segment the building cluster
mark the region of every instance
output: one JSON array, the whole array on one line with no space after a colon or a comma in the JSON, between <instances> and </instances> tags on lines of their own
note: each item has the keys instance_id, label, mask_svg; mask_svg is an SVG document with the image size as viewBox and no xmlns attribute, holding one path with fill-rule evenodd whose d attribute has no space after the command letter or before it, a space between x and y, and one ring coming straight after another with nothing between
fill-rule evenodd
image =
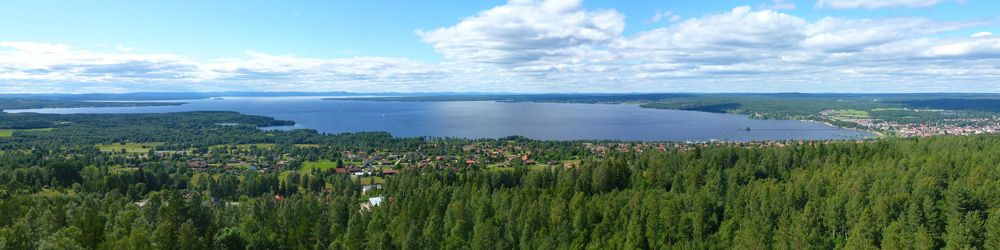
<instances>
[{"instance_id":1,"label":"building cluster","mask_svg":"<svg viewBox=\"0 0 1000 250\"><path fill-rule=\"evenodd\" d=\"M940 135L965 135L988 134L1000 132L1000 118L970 118L968 119L947 119L939 122L929 123L902 123L877 119L851 119L842 121L855 123L864 128L874 131L879 131L903 137L920 137Z\"/></svg>"}]
</instances>

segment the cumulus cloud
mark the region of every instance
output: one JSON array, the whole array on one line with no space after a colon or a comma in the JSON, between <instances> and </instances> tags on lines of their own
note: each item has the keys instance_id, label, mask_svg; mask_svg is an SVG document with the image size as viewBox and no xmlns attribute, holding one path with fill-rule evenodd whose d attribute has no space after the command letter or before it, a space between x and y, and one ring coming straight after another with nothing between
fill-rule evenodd
<instances>
[{"instance_id":1,"label":"cumulus cloud","mask_svg":"<svg viewBox=\"0 0 1000 250\"><path fill-rule=\"evenodd\" d=\"M793 3L787 1L789 0L772 0L772 4L766 4L762 6L763 9L782 10L794 10L798 7Z\"/></svg>"},{"instance_id":2,"label":"cumulus cloud","mask_svg":"<svg viewBox=\"0 0 1000 250\"><path fill-rule=\"evenodd\" d=\"M1000 58L1000 38L983 36L970 39L948 39L932 46L921 54L926 57L933 58L948 58L971 59L979 59Z\"/></svg>"},{"instance_id":3,"label":"cumulus cloud","mask_svg":"<svg viewBox=\"0 0 1000 250\"><path fill-rule=\"evenodd\" d=\"M0 48L13 49L6 51L0 51L0 66L6 69L0 76L7 79L24 80L67 80L67 78L83 82L97 82L113 80L119 81L161 79L182 79L194 77L191 71L195 68L192 61L187 60L179 56L167 54L149 54L141 55L129 53L101 53L77 50L67 45L61 44L34 43L28 42L0 42Z\"/></svg>"},{"instance_id":4,"label":"cumulus cloud","mask_svg":"<svg viewBox=\"0 0 1000 250\"><path fill-rule=\"evenodd\" d=\"M670 22L675 22L680 20L681 16L677 15L670 11L657 11L651 18L644 22L647 23L657 23L661 21L662 20L666 20Z\"/></svg>"},{"instance_id":5,"label":"cumulus cloud","mask_svg":"<svg viewBox=\"0 0 1000 250\"><path fill-rule=\"evenodd\" d=\"M617 46L633 49L658 50L670 50L685 49L693 51L706 51L730 48L757 48L766 47L773 48L790 47L803 37L799 30L807 23L802 19L770 10L760 11L751 11L750 7L740 6L727 13L710 15L700 18L692 18L678 24L641 33L636 36L619 41Z\"/></svg>"},{"instance_id":6,"label":"cumulus cloud","mask_svg":"<svg viewBox=\"0 0 1000 250\"><path fill-rule=\"evenodd\" d=\"M806 27L807 38L801 42L804 46L821 49L832 52L841 52L856 51L869 47L895 41L980 25L984 23L978 21L962 22L936 22L928 19L910 18L899 18L878 20L834 18L826 17Z\"/></svg>"},{"instance_id":7,"label":"cumulus cloud","mask_svg":"<svg viewBox=\"0 0 1000 250\"><path fill-rule=\"evenodd\" d=\"M381 85L401 91L425 83L429 80L447 78L445 70L438 65L401 58L369 57L359 57L332 59L309 58L271 55L252 51L240 58L225 58L201 62L170 54L137 54L123 51L97 52L78 49L67 45L23 42L0 42L0 87L0 91L24 92L26 86L34 85L41 91L56 89L75 92L110 91L114 92L129 91L227 90L240 89L280 91L303 90L349 90L362 91L374 85Z\"/></svg>"},{"instance_id":8,"label":"cumulus cloud","mask_svg":"<svg viewBox=\"0 0 1000 250\"><path fill-rule=\"evenodd\" d=\"M0 92L99 92L207 90L326 91L339 90L369 92L390 91L627 92L728 91L751 92L843 92L850 91L879 92L1000 91L1000 39L987 31L970 35L953 35L992 24L977 20L944 22L923 18L867 19L828 17L811 20L767 8L736 7L730 10L679 20L629 35L624 34L625 16L612 9L590 10L573 0L532 1L514 0L463 19L453 25L415 33L446 59L438 63L394 57L313 58L251 51L241 56L198 61L172 54L142 54L127 50L89 51L62 44L14 42L0 42Z\"/></svg>"},{"instance_id":9,"label":"cumulus cloud","mask_svg":"<svg viewBox=\"0 0 1000 250\"><path fill-rule=\"evenodd\" d=\"M944 0L818 0L815 7L838 9L852 9L863 8L867 9L890 8L903 7L912 8L929 7L944 2Z\"/></svg>"},{"instance_id":10,"label":"cumulus cloud","mask_svg":"<svg viewBox=\"0 0 1000 250\"><path fill-rule=\"evenodd\" d=\"M972 35L970 36L974 38L979 37L985 37L994 35L990 32L979 32Z\"/></svg>"},{"instance_id":11,"label":"cumulus cloud","mask_svg":"<svg viewBox=\"0 0 1000 250\"><path fill-rule=\"evenodd\" d=\"M426 42L432 45L434 49L448 59L458 61L516 65L541 60L550 57L564 57L578 49L584 49L612 41L620 36L625 27L624 16L613 10L588 11L583 9L581 0L551 0L547 1L515 0L505 5L493 8L464 19L456 25L427 31L418 30L417 34Z\"/></svg>"}]
</instances>

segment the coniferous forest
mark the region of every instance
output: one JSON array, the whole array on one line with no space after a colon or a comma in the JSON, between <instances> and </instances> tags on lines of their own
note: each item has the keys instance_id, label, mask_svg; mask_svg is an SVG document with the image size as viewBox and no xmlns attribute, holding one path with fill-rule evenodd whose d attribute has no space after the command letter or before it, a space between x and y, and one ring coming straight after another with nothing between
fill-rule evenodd
<instances>
[{"instance_id":1,"label":"coniferous forest","mask_svg":"<svg viewBox=\"0 0 1000 250\"><path fill-rule=\"evenodd\" d=\"M19 115L17 119L5 119L5 126L18 128L0 142L0 249L601 249L939 249L1000 249L1000 136L958 136L860 141L672 145L656 149L647 143L535 141L517 137L496 139L395 138L383 133L327 135L305 130L285 132L260 130L255 127L286 122L232 113L178 113L155 115ZM387 155L390 151L404 159L359 176L341 173L342 169L366 168L357 155ZM488 163L490 149L521 150L516 158L501 165ZM221 165L191 165L216 158L231 159ZM233 164L233 158L259 160L252 166ZM108 147L140 144L151 148L112 148ZM327 159L332 166L311 165ZM368 202L377 195L381 203Z\"/></svg>"}]
</instances>

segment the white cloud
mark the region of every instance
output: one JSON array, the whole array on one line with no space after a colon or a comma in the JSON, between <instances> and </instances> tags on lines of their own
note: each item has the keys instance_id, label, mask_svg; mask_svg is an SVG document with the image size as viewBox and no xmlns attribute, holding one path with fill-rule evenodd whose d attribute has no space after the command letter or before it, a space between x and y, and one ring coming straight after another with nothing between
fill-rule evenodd
<instances>
[{"instance_id":1,"label":"white cloud","mask_svg":"<svg viewBox=\"0 0 1000 250\"><path fill-rule=\"evenodd\" d=\"M434 47L447 60L432 62L393 57L314 58L249 51L243 56L198 61L180 55L136 53L146 48L91 51L60 44L15 42L0 42L0 92L90 92L223 90L296 91L405 91L622 92L732 91L749 92L801 91L805 92L1000 91L1000 39L984 31L971 36L953 35L993 23L977 21L944 22L921 18L862 19L831 17L810 20L771 9L754 9L743 5L727 11L665 23L663 27L623 35L625 16L614 10L587 10L577 1L515 1L480 12L449 26L417 33L421 39ZM669 16L662 12L660 22Z\"/></svg>"},{"instance_id":2,"label":"white cloud","mask_svg":"<svg viewBox=\"0 0 1000 250\"><path fill-rule=\"evenodd\" d=\"M762 9L781 10L793 10L797 9L797 6L793 3L787 1L789 0L772 0L772 4L766 4L761 7Z\"/></svg>"},{"instance_id":3,"label":"white cloud","mask_svg":"<svg viewBox=\"0 0 1000 250\"><path fill-rule=\"evenodd\" d=\"M621 39L612 46L626 53L638 55L657 55L645 60L666 61L741 61L770 56L766 54L750 53L740 53L750 51L769 51L796 46L806 35L802 32L808 22L803 19L769 10L753 11L748 7L742 6L725 13L715 14L699 18L692 18L671 26L642 32L632 37Z\"/></svg>"},{"instance_id":4,"label":"white cloud","mask_svg":"<svg viewBox=\"0 0 1000 250\"><path fill-rule=\"evenodd\" d=\"M929 7L944 2L944 0L818 0L815 7L838 9L852 9L863 8L867 9L890 8L904 7L911 8Z\"/></svg>"},{"instance_id":5,"label":"white cloud","mask_svg":"<svg viewBox=\"0 0 1000 250\"><path fill-rule=\"evenodd\" d=\"M0 51L0 66L7 69L2 78L22 80L64 80L71 77L75 80L83 82L97 82L113 80L118 81L122 80L179 79L194 77L189 71L195 67L192 62L176 55L164 54L147 54L143 55L128 53L102 53L77 50L67 45L57 44L22 42L0 42L0 48L14 49L10 51Z\"/></svg>"},{"instance_id":6,"label":"white cloud","mask_svg":"<svg viewBox=\"0 0 1000 250\"><path fill-rule=\"evenodd\" d=\"M46 53L56 53L68 51L70 47L68 45L62 44L35 43L30 42L0 42L0 47L4 47L23 51L27 52Z\"/></svg>"},{"instance_id":7,"label":"white cloud","mask_svg":"<svg viewBox=\"0 0 1000 250\"><path fill-rule=\"evenodd\" d=\"M474 16L464 19L456 25L427 31L417 30L418 35L448 59L458 61L515 65L544 59L548 57L560 57L579 47L595 46L617 39L625 28L624 15L612 10L587 11L582 9L580 0L557 0L545 1L513 0L507 4L481 12Z\"/></svg>"},{"instance_id":8,"label":"white cloud","mask_svg":"<svg viewBox=\"0 0 1000 250\"><path fill-rule=\"evenodd\" d=\"M656 12L655 12L654 16L644 22L647 23L657 23L663 20L666 20L670 22L675 22L680 20L681 16L677 15L670 11L658 11Z\"/></svg>"},{"instance_id":9,"label":"white cloud","mask_svg":"<svg viewBox=\"0 0 1000 250\"><path fill-rule=\"evenodd\" d=\"M984 36L982 37L975 37L971 39L950 39L937 43L922 53L923 56L933 58L956 58L969 59L992 58L1000 58L1000 38Z\"/></svg>"},{"instance_id":10,"label":"white cloud","mask_svg":"<svg viewBox=\"0 0 1000 250\"><path fill-rule=\"evenodd\" d=\"M805 30L807 37L803 42L803 46L834 52L858 51L864 48L895 41L948 31L956 30L982 24L981 22L937 22L925 19L907 18L884 19L880 20L832 18L827 17L809 25Z\"/></svg>"},{"instance_id":11,"label":"white cloud","mask_svg":"<svg viewBox=\"0 0 1000 250\"><path fill-rule=\"evenodd\" d=\"M986 37L994 35L990 32L979 32L972 35L970 36L974 38L979 37Z\"/></svg>"},{"instance_id":12,"label":"white cloud","mask_svg":"<svg viewBox=\"0 0 1000 250\"><path fill-rule=\"evenodd\" d=\"M96 52L77 49L66 45L39 43L13 42L1 42L0 47L14 50L0 50L0 90L23 89L22 85L30 83L44 90L45 85L63 86L62 91L82 92L94 91L167 91L216 89L227 90L242 89L278 91L305 90L321 91L339 89L361 91L372 85L383 85L400 91L426 83L430 80L447 78L446 69L434 64L401 58L359 57L332 59L306 58L291 56L278 56L249 51L246 58L228 58L198 62L176 55L162 54L137 54L116 50L112 52Z\"/></svg>"}]
</instances>

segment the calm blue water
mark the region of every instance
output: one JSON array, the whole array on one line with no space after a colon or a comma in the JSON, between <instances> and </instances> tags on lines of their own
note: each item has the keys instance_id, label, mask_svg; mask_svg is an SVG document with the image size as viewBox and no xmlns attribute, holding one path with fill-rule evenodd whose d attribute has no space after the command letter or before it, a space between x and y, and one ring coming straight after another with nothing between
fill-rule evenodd
<instances>
[{"instance_id":1,"label":"calm blue water","mask_svg":"<svg viewBox=\"0 0 1000 250\"><path fill-rule=\"evenodd\" d=\"M539 103L461 102L389 102L322 100L318 97L233 97L220 100L191 100L188 104L179 106L45 109L23 110L11 110L7 112L31 112L65 114L70 113L155 113L189 111L234 111L246 114L269 116L298 123L291 128L309 128L328 133L371 131L387 131L396 136L408 137L421 136L479 138L494 138L512 135L519 135L537 139L560 140L588 140L593 139L695 141L720 140L744 141L767 140L785 140L848 139L872 136L865 132L835 128L818 123L781 120L757 120L739 115L641 108L636 105Z\"/></svg>"}]
</instances>

